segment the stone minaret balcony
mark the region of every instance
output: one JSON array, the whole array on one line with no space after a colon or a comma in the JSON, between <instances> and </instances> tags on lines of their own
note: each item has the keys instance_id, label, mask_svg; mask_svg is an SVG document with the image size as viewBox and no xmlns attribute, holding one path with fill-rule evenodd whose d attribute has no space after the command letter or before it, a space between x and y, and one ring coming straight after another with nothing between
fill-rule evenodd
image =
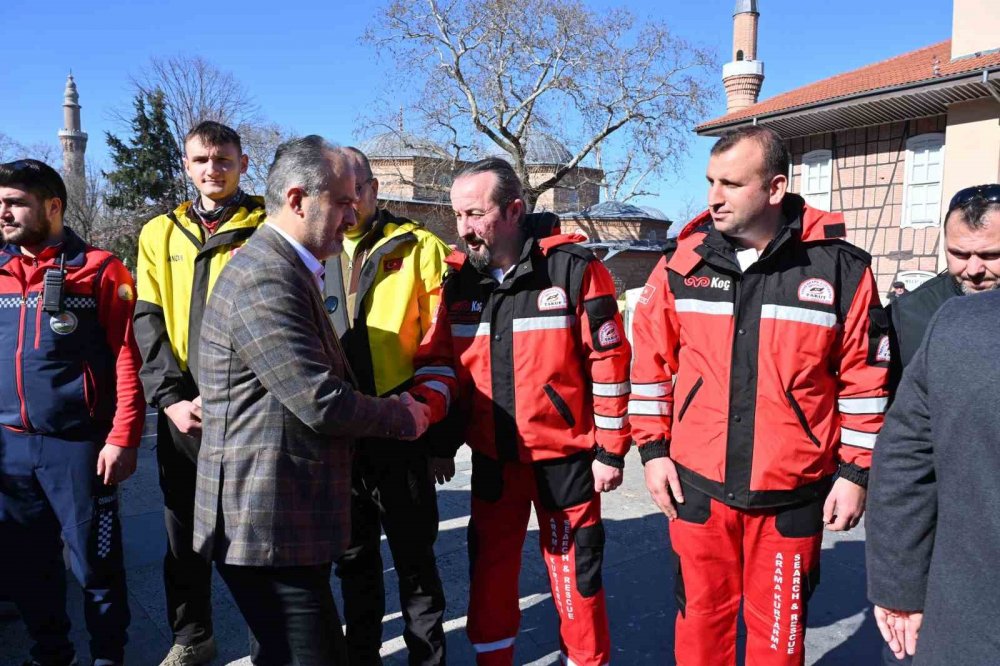
<instances>
[{"instance_id":1,"label":"stone minaret balcony","mask_svg":"<svg viewBox=\"0 0 1000 666\"><path fill-rule=\"evenodd\" d=\"M737 0L733 18L734 25L733 42L733 60L723 65L723 81L727 96L727 112L732 112L752 105L757 102L764 77L764 66L762 61L757 60L757 35L759 14L756 0Z\"/></svg>"},{"instance_id":2,"label":"stone minaret balcony","mask_svg":"<svg viewBox=\"0 0 1000 666\"><path fill-rule=\"evenodd\" d=\"M83 180L85 176L84 158L88 137L87 133L82 132L79 96L73 76L70 74L67 79L64 95L63 109L64 113L64 127L59 131L58 135L63 152L63 173L66 178Z\"/></svg>"}]
</instances>

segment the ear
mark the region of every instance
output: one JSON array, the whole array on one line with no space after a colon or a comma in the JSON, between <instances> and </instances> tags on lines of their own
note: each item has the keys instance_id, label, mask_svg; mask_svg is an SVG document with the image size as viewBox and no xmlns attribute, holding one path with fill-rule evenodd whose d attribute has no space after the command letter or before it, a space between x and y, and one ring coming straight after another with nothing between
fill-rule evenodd
<instances>
[{"instance_id":1,"label":"ear","mask_svg":"<svg viewBox=\"0 0 1000 666\"><path fill-rule=\"evenodd\" d=\"M768 186L769 194L769 203L772 205L779 205L783 199L786 193L788 184L787 176L783 174L773 176Z\"/></svg>"},{"instance_id":2,"label":"ear","mask_svg":"<svg viewBox=\"0 0 1000 666\"><path fill-rule=\"evenodd\" d=\"M299 187L292 187L286 193L286 203L293 213L299 217L304 219L306 215L304 208L305 191Z\"/></svg>"},{"instance_id":3,"label":"ear","mask_svg":"<svg viewBox=\"0 0 1000 666\"><path fill-rule=\"evenodd\" d=\"M65 214L64 205L61 199L55 197L51 197L43 202L43 204L46 209L47 216L50 220L54 219L58 216L60 219Z\"/></svg>"},{"instance_id":4,"label":"ear","mask_svg":"<svg viewBox=\"0 0 1000 666\"><path fill-rule=\"evenodd\" d=\"M379 182L377 178L373 177L371 180L370 185L374 196L377 200L378 196Z\"/></svg>"},{"instance_id":5,"label":"ear","mask_svg":"<svg viewBox=\"0 0 1000 666\"><path fill-rule=\"evenodd\" d=\"M190 162L185 154L182 159L185 172L189 178L193 180L193 176L190 169Z\"/></svg>"},{"instance_id":6,"label":"ear","mask_svg":"<svg viewBox=\"0 0 1000 666\"><path fill-rule=\"evenodd\" d=\"M522 199L518 198L510 203L508 209L509 214L512 215L514 220L519 220L526 208L526 204Z\"/></svg>"},{"instance_id":7,"label":"ear","mask_svg":"<svg viewBox=\"0 0 1000 666\"><path fill-rule=\"evenodd\" d=\"M246 174L248 167L249 160L248 155L244 154L240 156L240 174Z\"/></svg>"}]
</instances>

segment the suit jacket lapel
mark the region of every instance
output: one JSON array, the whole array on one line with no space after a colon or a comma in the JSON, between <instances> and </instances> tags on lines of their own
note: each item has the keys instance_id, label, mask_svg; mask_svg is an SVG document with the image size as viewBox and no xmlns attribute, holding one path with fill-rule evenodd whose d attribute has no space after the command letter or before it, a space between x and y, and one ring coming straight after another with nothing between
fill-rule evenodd
<instances>
[{"instance_id":1,"label":"suit jacket lapel","mask_svg":"<svg viewBox=\"0 0 1000 666\"><path fill-rule=\"evenodd\" d=\"M321 314L318 318L323 337L324 345L337 355L348 376L347 378L356 388L359 384L347 357L333 328L323 302L322 296L316 283L315 277L305 266L293 247L276 231L264 223L258 232L264 242L292 265L294 270L302 277L309 286L307 298L311 301L313 312Z\"/></svg>"}]
</instances>

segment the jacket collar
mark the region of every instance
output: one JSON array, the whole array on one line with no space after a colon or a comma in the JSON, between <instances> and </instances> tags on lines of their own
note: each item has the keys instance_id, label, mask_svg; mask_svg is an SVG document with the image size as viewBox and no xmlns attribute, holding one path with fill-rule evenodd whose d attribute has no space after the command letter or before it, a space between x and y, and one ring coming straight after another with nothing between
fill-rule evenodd
<instances>
[{"instance_id":1,"label":"jacket collar","mask_svg":"<svg viewBox=\"0 0 1000 666\"><path fill-rule=\"evenodd\" d=\"M772 256L789 242L816 243L846 238L846 226L842 213L832 213L813 208L807 205L801 196L787 193L782 203L782 213L786 221L761 255L762 259ZM689 275L702 260L721 259L736 266L732 244L714 226L710 213L707 209L690 221L678 235L677 249L668 263L668 268L682 275Z\"/></svg>"}]
</instances>

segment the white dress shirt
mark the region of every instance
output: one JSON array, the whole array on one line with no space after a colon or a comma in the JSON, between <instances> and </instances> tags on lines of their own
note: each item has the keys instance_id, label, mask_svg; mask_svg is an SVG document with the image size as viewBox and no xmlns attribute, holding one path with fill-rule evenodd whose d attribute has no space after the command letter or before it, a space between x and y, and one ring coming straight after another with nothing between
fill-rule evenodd
<instances>
[{"instance_id":1,"label":"white dress shirt","mask_svg":"<svg viewBox=\"0 0 1000 666\"><path fill-rule=\"evenodd\" d=\"M300 259L308 270L313 274L320 292L323 293L325 270L323 264L308 250L304 246L283 230L278 227L265 221L266 225L281 235L293 248Z\"/></svg>"}]
</instances>

